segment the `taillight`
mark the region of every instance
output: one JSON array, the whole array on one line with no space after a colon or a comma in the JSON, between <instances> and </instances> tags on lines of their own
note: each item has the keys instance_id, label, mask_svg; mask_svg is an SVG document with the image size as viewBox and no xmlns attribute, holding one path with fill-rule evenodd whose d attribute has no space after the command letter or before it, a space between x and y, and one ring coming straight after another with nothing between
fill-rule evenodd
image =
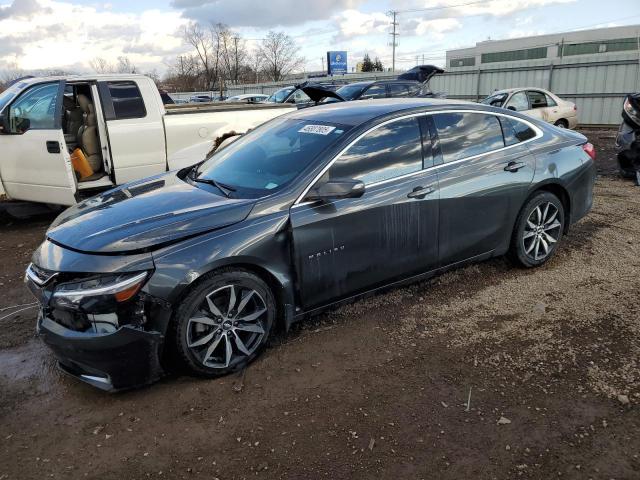
<instances>
[{"instance_id":1,"label":"taillight","mask_svg":"<svg viewBox=\"0 0 640 480\"><path fill-rule=\"evenodd\" d=\"M589 155L591 159L595 161L596 159L596 152L594 146L590 143L586 143L582 145L582 149Z\"/></svg>"},{"instance_id":2,"label":"taillight","mask_svg":"<svg viewBox=\"0 0 640 480\"><path fill-rule=\"evenodd\" d=\"M573 106L574 111L578 112L577 111L577 106L575 103Z\"/></svg>"}]
</instances>

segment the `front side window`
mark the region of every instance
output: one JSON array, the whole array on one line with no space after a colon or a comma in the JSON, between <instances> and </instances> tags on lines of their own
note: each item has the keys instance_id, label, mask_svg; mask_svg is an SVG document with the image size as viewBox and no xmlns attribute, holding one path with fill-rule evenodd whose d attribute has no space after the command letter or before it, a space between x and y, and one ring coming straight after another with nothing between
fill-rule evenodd
<instances>
[{"instance_id":1,"label":"front side window","mask_svg":"<svg viewBox=\"0 0 640 480\"><path fill-rule=\"evenodd\" d=\"M213 180L229 187L233 196L240 198L258 198L279 190L292 181L316 159L320 153L341 139L351 127L337 124L307 120L286 119L285 117L279 117L244 135L223 149L216 153L200 166L196 174L199 179Z\"/></svg>"},{"instance_id":2,"label":"front side window","mask_svg":"<svg viewBox=\"0 0 640 480\"><path fill-rule=\"evenodd\" d=\"M389 84L390 89L390 93L392 97L407 97L409 92L408 91L407 86L403 84Z\"/></svg>"},{"instance_id":3,"label":"front side window","mask_svg":"<svg viewBox=\"0 0 640 480\"><path fill-rule=\"evenodd\" d=\"M353 84L347 85L341 87L336 91L343 99L348 100L352 100L358 97L365 87L361 84Z\"/></svg>"},{"instance_id":4,"label":"front side window","mask_svg":"<svg viewBox=\"0 0 640 480\"><path fill-rule=\"evenodd\" d=\"M444 162L450 162L499 149L505 147L500 123L495 116L482 113L441 113L433 116L438 135Z\"/></svg>"},{"instance_id":5,"label":"front side window","mask_svg":"<svg viewBox=\"0 0 640 480\"><path fill-rule=\"evenodd\" d=\"M526 93L521 91L521 92L514 93L508 102L506 107L516 111L524 111L529 110L529 104Z\"/></svg>"},{"instance_id":6,"label":"front side window","mask_svg":"<svg viewBox=\"0 0 640 480\"><path fill-rule=\"evenodd\" d=\"M409 92L409 96L415 96L421 93L421 85L417 84L407 84L406 86Z\"/></svg>"},{"instance_id":7,"label":"front side window","mask_svg":"<svg viewBox=\"0 0 640 480\"><path fill-rule=\"evenodd\" d=\"M544 108L548 106L545 94L541 92L537 91L529 91L527 92L532 109L539 108Z\"/></svg>"},{"instance_id":8,"label":"front side window","mask_svg":"<svg viewBox=\"0 0 640 480\"><path fill-rule=\"evenodd\" d=\"M269 98L268 96L267 102L274 103L283 103L291 93L292 92L294 88L292 87L286 87L274 92Z\"/></svg>"},{"instance_id":9,"label":"front side window","mask_svg":"<svg viewBox=\"0 0 640 480\"><path fill-rule=\"evenodd\" d=\"M146 111L143 99L140 91L135 82L129 81L124 82L108 82L107 84L114 107L115 119L121 119L142 118L146 116Z\"/></svg>"},{"instance_id":10,"label":"front side window","mask_svg":"<svg viewBox=\"0 0 640 480\"><path fill-rule=\"evenodd\" d=\"M9 131L12 133L23 133L28 130L33 129L55 129L56 120L56 110L58 95L59 83L51 83L36 85L32 87L21 95L9 108Z\"/></svg>"},{"instance_id":11,"label":"front side window","mask_svg":"<svg viewBox=\"0 0 640 480\"><path fill-rule=\"evenodd\" d=\"M382 98L386 98L386 89L385 85L381 85L377 84L370 87L364 92L360 98L363 99Z\"/></svg>"},{"instance_id":12,"label":"front side window","mask_svg":"<svg viewBox=\"0 0 640 480\"><path fill-rule=\"evenodd\" d=\"M301 90L297 90L291 97L288 101L288 102L297 104L300 103L304 103L311 102L310 98L305 92Z\"/></svg>"},{"instance_id":13,"label":"front side window","mask_svg":"<svg viewBox=\"0 0 640 480\"><path fill-rule=\"evenodd\" d=\"M339 179L337 178L359 180L367 184L383 181L421 170L423 163L421 133L417 118L413 117L395 121L377 128L361 138L336 160L329 170L329 179Z\"/></svg>"}]
</instances>

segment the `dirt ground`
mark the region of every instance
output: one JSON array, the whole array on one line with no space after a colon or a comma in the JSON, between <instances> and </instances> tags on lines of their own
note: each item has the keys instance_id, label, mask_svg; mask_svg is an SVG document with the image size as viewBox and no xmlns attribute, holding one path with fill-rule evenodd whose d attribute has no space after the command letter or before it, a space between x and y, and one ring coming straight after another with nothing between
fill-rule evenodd
<instances>
[{"instance_id":1,"label":"dirt ground","mask_svg":"<svg viewBox=\"0 0 640 480\"><path fill-rule=\"evenodd\" d=\"M599 172L593 211L572 229L553 260L538 270L513 269L505 259L496 259L352 304L314 319L277 338L271 348L242 374L211 381L172 376L146 389L110 396L59 374L49 353L34 336L35 310L28 309L10 318L1 318L19 307L0 312L0 479L128 479L153 478L422 479L639 479L640 471L640 188L617 177L612 149L614 131L585 131L597 148ZM51 216L19 221L0 216L0 308L32 301L21 280L30 254L40 241Z\"/></svg>"}]
</instances>

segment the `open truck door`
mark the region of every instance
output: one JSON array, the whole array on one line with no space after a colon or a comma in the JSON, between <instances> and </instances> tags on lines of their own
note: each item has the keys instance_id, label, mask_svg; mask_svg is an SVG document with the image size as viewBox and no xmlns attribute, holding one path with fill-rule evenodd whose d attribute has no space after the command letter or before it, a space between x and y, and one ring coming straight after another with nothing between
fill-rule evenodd
<instances>
[{"instance_id":1,"label":"open truck door","mask_svg":"<svg viewBox=\"0 0 640 480\"><path fill-rule=\"evenodd\" d=\"M0 137L0 178L7 196L12 199L33 201L52 204L71 205L76 202L75 196L77 187L75 176L62 129L62 110L65 81L51 81L31 85L17 96L3 109Z\"/></svg>"}]
</instances>

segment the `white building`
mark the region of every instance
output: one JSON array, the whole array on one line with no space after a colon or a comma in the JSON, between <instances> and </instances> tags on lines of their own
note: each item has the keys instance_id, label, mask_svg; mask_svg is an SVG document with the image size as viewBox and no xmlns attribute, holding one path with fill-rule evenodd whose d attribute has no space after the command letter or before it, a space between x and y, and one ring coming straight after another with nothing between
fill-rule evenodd
<instances>
[{"instance_id":1,"label":"white building","mask_svg":"<svg viewBox=\"0 0 640 480\"><path fill-rule=\"evenodd\" d=\"M574 59L578 62L581 57L590 62L609 59L620 53L632 53L640 50L640 25L595 29L494 41L490 40L479 42L473 47L447 51L446 56L447 68L451 70L463 67L489 68L497 63L502 67L517 61L517 66L525 66L557 63L563 60Z\"/></svg>"}]
</instances>

